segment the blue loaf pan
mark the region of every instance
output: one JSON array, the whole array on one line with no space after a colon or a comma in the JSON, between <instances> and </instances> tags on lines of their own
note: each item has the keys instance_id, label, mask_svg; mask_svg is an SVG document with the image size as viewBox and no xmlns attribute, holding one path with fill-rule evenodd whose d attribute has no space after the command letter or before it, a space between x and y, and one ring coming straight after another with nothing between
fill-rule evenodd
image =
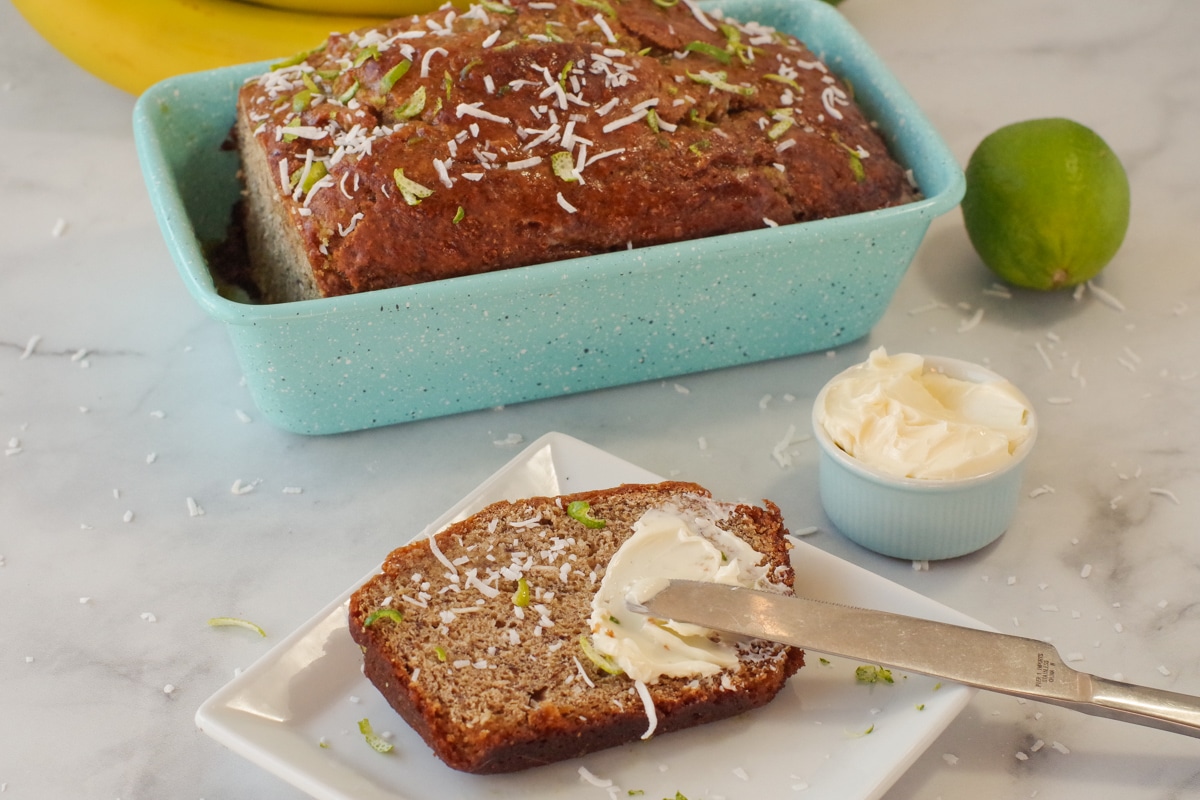
<instances>
[{"instance_id":1,"label":"blue loaf pan","mask_svg":"<svg viewBox=\"0 0 1200 800\"><path fill-rule=\"evenodd\" d=\"M758 21L799 37L854 87L856 99L879 125L895 157L911 170L925 198L909 205L867 213L613 253L342 297L269 305L236 302L218 295L202 247L224 238L239 191L237 153L221 148L234 122L235 96L244 79L267 69L265 62L179 76L152 86L135 104L134 129L141 165L161 229L186 286L204 310L226 326L255 403L264 417L287 430L308 434L344 432L777 358L840 346L865 335L883 314L933 218L954 208L964 194L964 175L947 147L914 102L840 13L820 0L731 0L720 7L733 18Z\"/></svg>"}]
</instances>

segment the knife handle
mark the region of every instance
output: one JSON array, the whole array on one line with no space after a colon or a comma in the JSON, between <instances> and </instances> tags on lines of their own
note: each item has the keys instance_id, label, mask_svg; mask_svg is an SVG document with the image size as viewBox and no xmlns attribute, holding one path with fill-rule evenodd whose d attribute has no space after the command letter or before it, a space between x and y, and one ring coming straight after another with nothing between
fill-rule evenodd
<instances>
[{"instance_id":1,"label":"knife handle","mask_svg":"<svg viewBox=\"0 0 1200 800\"><path fill-rule=\"evenodd\" d=\"M1076 707L1081 711L1096 716L1135 723L1149 727L1200 738L1200 699L1192 696L1091 676L1092 688L1091 704Z\"/></svg>"}]
</instances>

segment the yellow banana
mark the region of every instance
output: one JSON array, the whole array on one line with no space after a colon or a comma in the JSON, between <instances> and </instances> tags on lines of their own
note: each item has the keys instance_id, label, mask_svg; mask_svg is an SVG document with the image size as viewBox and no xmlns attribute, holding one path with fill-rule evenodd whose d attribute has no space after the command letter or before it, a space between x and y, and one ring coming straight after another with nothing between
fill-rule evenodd
<instances>
[{"instance_id":1,"label":"yellow banana","mask_svg":"<svg viewBox=\"0 0 1200 800\"><path fill-rule=\"evenodd\" d=\"M260 5L289 10L313 13L359 14L397 17L433 10L439 3L420 0L248 0Z\"/></svg>"},{"instance_id":2,"label":"yellow banana","mask_svg":"<svg viewBox=\"0 0 1200 800\"><path fill-rule=\"evenodd\" d=\"M15 7L42 36L76 64L105 81L135 95L160 80L177 74L291 55L318 46L332 30L344 32L383 23L394 16L301 13L262 6L238 0L13 0ZM429 0L429 7L435 7L438 0Z\"/></svg>"}]
</instances>

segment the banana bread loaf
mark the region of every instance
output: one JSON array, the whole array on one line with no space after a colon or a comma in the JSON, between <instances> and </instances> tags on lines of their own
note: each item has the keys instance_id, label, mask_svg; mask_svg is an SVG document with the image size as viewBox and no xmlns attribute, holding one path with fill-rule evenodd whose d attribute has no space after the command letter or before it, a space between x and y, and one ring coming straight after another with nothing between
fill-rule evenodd
<instances>
[{"instance_id":1,"label":"banana bread loaf","mask_svg":"<svg viewBox=\"0 0 1200 800\"><path fill-rule=\"evenodd\" d=\"M234 132L243 166L247 239L255 280L266 301L276 302L338 295L871 210L912 201L916 190L852 100L852 91L798 40L764 26L703 11L691 0L484 0L465 11L450 7L369 30L333 35L321 49L282 63L241 88Z\"/></svg>"},{"instance_id":2,"label":"banana bread loaf","mask_svg":"<svg viewBox=\"0 0 1200 800\"><path fill-rule=\"evenodd\" d=\"M626 485L610 490L495 504L427 539L416 541L389 554L379 573L353 595L349 609L349 630L364 652L366 676L449 767L473 773L511 772L731 716L768 703L803 662L802 651L762 640L719 640L713 633L702 642L728 656L728 663L697 672L666 667L663 675L646 674L644 666L605 655L603 638L612 637L613 628L636 623L627 608L604 608L594 603L621 546L646 528L648 513L663 514L720 547L718 561L734 562L744 584L750 575L756 588L790 593L794 575L788 559L787 535L777 508L716 502L696 484L672 482L650 485ZM731 536L757 550L753 558L736 558L739 545ZM657 630L663 621L645 620Z\"/></svg>"}]
</instances>

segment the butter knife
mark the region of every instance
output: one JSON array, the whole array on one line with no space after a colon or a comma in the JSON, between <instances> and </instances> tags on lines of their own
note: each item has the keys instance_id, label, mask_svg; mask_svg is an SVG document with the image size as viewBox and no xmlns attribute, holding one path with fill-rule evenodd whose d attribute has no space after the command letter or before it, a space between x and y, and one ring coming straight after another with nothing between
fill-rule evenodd
<instances>
[{"instance_id":1,"label":"butter knife","mask_svg":"<svg viewBox=\"0 0 1200 800\"><path fill-rule=\"evenodd\" d=\"M1057 705L1096 716L1123 721L1200 738L1200 698L1102 678L1068 667L1053 646L1043 641L884 612L712 583L674 580L641 606L655 617L699 625L715 630L771 640L852 660L932 676L985 690Z\"/></svg>"}]
</instances>

